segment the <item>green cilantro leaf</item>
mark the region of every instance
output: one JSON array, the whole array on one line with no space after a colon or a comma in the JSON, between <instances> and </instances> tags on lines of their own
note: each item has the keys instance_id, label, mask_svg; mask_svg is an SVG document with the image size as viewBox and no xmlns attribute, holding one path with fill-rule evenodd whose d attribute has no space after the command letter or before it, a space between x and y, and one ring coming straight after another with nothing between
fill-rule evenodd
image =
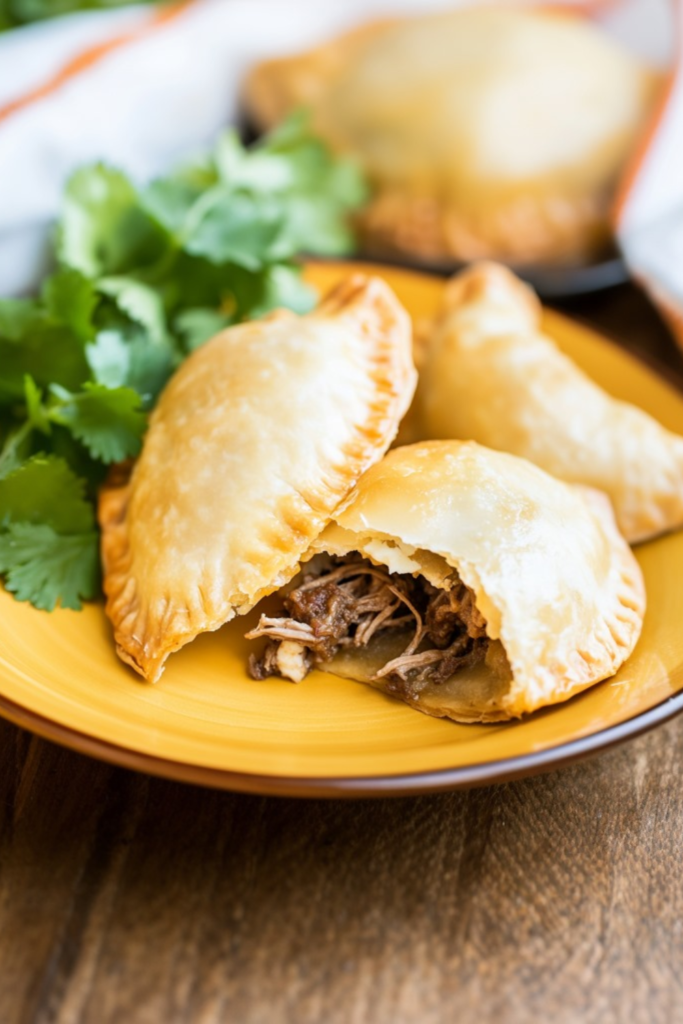
<instances>
[{"instance_id":1,"label":"green cilantro leaf","mask_svg":"<svg viewBox=\"0 0 683 1024\"><path fill-rule=\"evenodd\" d=\"M211 202L206 204L198 223L189 234L185 244L186 251L192 255L202 256L217 264L231 262L248 270L257 271L270 261L270 250L277 238L284 222L283 206L271 197L260 197L214 190L210 195Z\"/></svg>"},{"instance_id":2,"label":"green cilantro leaf","mask_svg":"<svg viewBox=\"0 0 683 1024\"><path fill-rule=\"evenodd\" d=\"M81 600L96 597L99 585L99 545L96 531L65 536L58 533L48 525L23 522L14 524L0 533L0 573L6 573L6 587L19 600L31 602L36 608L52 611L58 603L63 607L78 610L82 607Z\"/></svg>"},{"instance_id":3,"label":"green cilantro leaf","mask_svg":"<svg viewBox=\"0 0 683 1024\"><path fill-rule=\"evenodd\" d=\"M159 294L150 286L132 278L123 276L100 278L97 287L100 292L113 298L120 309L132 320L146 328L152 343L166 343L168 338L164 308Z\"/></svg>"},{"instance_id":4,"label":"green cilantro leaf","mask_svg":"<svg viewBox=\"0 0 683 1024\"><path fill-rule=\"evenodd\" d=\"M226 131L217 141L214 152L214 163L217 176L227 187L244 189L254 192L268 194L290 190L296 183L296 173L291 161L286 156L263 149L246 150L235 131Z\"/></svg>"},{"instance_id":5,"label":"green cilantro leaf","mask_svg":"<svg viewBox=\"0 0 683 1024\"><path fill-rule=\"evenodd\" d=\"M9 341L19 341L35 323L37 318L40 319L40 306L34 299L0 299L0 338Z\"/></svg>"},{"instance_id":6,"label":"green cilantro leaf","mask_svg":"<svg viewBox=\"0 0 683 1024\"><path fill-rule=\"evenodd\" d=\"M193 351L232 322L232 317L210 308L195 308L182 311L174 320L174 330L183 338L184 348L188 353Z\"/></svg>"},{"instance_id":7,"label":"green cilantro leaf","mask_svg":"<svg viewBox=\"0 0 683 1024\"><path fill-rule=\"evenodd\" d=\"M93 458L81 442L75 439L68 429L57 424L52 424L48 446L41 437L37 442L39 446L44 448L48 447L51 455L62 458L73 472L83 483L86 497L89 502L95 502L98 489L103 483L107 475L108 469L107 465ZM36 446L36 439L34 439L34 449Z\"/></svg>"},{"instance_id":8,"label":"green cilantro leaf","mask_svg":"<svg viewBox=\"0 0 683 1024\"><path fill-rule=\"evenodd\" d=\"M131 357L130 347L124 339L120 331L114 330L102 330L97 335L95 341L86 347L86 358L96 382L108 388L115 388L125 385L128 381L130 371Z\"/></svg>"},{"instance_id":9,"label":"green cilantro leaf","mask_svg":"<svg viewBox=\"0 0 683 1024\"><path fill-rule=\"evenodd\" d=\"M94 528L94 513L92 505L84 498L85 482L75 475L64 460L56 456L37 454L0 480L0 528L11 523L24 521L36 524L47 524L57 531L65 534L88 532Z\"/></svg>"},{"instance_id":10,"label":"green cilantro leaf","mask_svg":"<svg viewBox=\"0 0 683 1024\"><path fill-rule=\"evenodd\" d=\"M268 269L264 276L262 293L259 302L249 310L249 315L253 317L261 316L274 309L282 307L288 308L300 314L308 312L314 307L318 296L314 288L303 281L298 267L286 264L276 264Z\"/></svg>"},{"instance_id":11,"label":"green cilantro leaf","mask_svg":"<svg viewBox=\"0 0 683 1024\"><path fill-rule=\"evenodd\" d=\"M148 213L172 236L179 236L183 233L187 219L193 206L202 194L203 190L192 183L176 178L157 179L144 189L141 196L143 204Z\"/></svg>"},{"instance_id":12,"label":"green cilantro leaf","mask_svg":"<svg viewBox=\"0 0 683 1024\"><path fill-rule=\"evenodd\" d=\"M132 338L129 344L131 361L127 384L137 392L141 399L143 409L150 409L170 376L181 360L181 356L168 346L150 345L144 334Z\"/></svg>"},{"instance_id":13,"label":"green cilantro leaf","mask_svg":"<svg viewBox=\"0 0 683 1024\"><path fill-rule=\"evenodd\" d=\"M131 268L146 265L158 259L165 243L162 235L142 206L137 191L123 173L100 164L76 170L66 185L58 236L57 255L62 265L77 269L90 278L121 273Z\"/></svg>"},{"instance_id":14,"label":"green cilantro leaf","mask_svg":"<svg viewBox=\"0 0 683 1024\"><path fill-rule=\"evenodd\" d=\"M20 337L11 341L0 339L0 404L13 403L24 398L24 380L27 375L32 377L39 386L45 387L54 382L69 388L78 388L90 375L82 341L67 327L51 323L46 314L34 315L25 325L25 333Z\"/></svg>"},{"instance_id":15,"label":"green cilantro leaf","mask_svg":"<svg viewBox=\"0 0 683 1024\"><path fill-rule=\"evenodd\" d=\"M77 440L84 444L93 457L105 463L110 463L138 454L147 419L140 409L140 396L133 389L125 387L111 389L95 383L86 383L81 393L73 394L57 386L52 386L51 391L57 402L50 409L50 418L68 429Z\"/></svg>"},{"instance_id":16,"label":"green cilantro leaf","mask_svg":"<svg viewBox=\"0 0 683 1024\"><path fill-rule=\"evenodd\" d=\"M338 211L325 200L320 201L304 196L293 196L288 203L286 219L278 239L272 250L272 256L280 260L288 260L301 251L314 252L329 256L343 255L349 251L353 241L353 235L349 226L339 218Z\"/></svg>"},{"instance_id":17,"label":"green cilantro leaf","mask_svg":"<svg viewBox=\"0 0 683 1024\"><path fill-rule=\"evenodd\" d=\"M146 331L137 329L125 330L112 328L99 332L95 342L86 348L86 357L96 382L110 388L126 386L134 389L140 397L145 408L156 398L176 365L175 352L169 345L151 344Z\"/></svg>"},{"instance_id":18,"label":"green cilantro leaf","mask_svg":"<svg viewBox=\"0 0 683 1024\"><path fill-rule=\"evenodd\" d=\"M48 314L56 322L71 328L78 337L87 341L93 336L94 330L92 318L97 301L97 295L90 281L77 270L65 268L50 276L44 284L42 294Z\"/></svg>"},{"instance_id":19,"label":"green cilantro leaf","mask_svg":"<svg viewBox=\"0 0 683 1024\"><path fill-rule=\"evenodd\" d=\"M12 431L3 438L3 446L0 452L0 481L20 467L29 455L30 443L33 426L30 421L26 421L22 426ZM0 503L0 522L2 518L2 509Z\"/></svg>"},{"instance_id":20,"label":"green cilantro leaf","mask_svg":"<svg viewBox=\"0 0 683 1024\"><path fill-rule=\"evenodd\" d=\"M50 431L50 426L49 417L43 403L43 395L41 390L30 376L26 375L24 379L24 385L27 413L27 423L31 429L35 429L48 435Z\"/></svg>"},{"instance_id":21,"label":"green cilantro leaf","mask_svg":"<svg viewBox=\"0 0 683 1024\"><path fill-rule=\"evenodd\" d=\"M94 501L108 464L138 453L149 410L172 372L189 353L222 328L282 305L303 313L313 305L314 295L293 259L302 252L339 253L352 250L349 215L365 198L365 186L354 165L338 159L312 134L306 114L297 113L260 143L247 149L232 130L218 138L212 152L139 190L121 171L98 164L76 170L67 184L54 248L58 270L45 280L38 299L0 299L0 570L17 596L47 608L60 602L73 607L96 589ZM13 0L17 4L39 5L48 0Z\"/></svg>"}]
</instances>

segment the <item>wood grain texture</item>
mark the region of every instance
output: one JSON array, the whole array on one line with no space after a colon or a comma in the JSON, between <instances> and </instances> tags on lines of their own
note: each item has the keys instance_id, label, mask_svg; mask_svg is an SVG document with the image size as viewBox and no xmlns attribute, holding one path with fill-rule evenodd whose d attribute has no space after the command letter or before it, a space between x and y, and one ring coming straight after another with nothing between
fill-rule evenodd
<instances>
[{"instance_id":1,"label":"wood grain texture","mask_svg":"<svg viewBox=\"0 0 683 1024\"><path fill-rule=\"evenodd\" d=\"M683 994L683 879L679 861L683 840L683 722L677 721L620 750L573 768L517 783L439 796L362 803L290 801L218 793L157 780L93 763L2 724L2 845L0 853L0 1018L5 1024L43 1022L95 1024L338 1022L553 1022L672 1021Z\"/></svg>"},{"instance_id":2,"label":"wood grain texture","mask_svg":"<svg viewBox=\"0 0 683 1024\"><path fill-rule=\"evenodd\" d=\"M526 781L447 795L354 803L270 799L220 793L158 780L93 762L0 722L0 1024L425 1024L458 1023L655 1024L680 1019L683 1002L683 720L677 720L639 740L584 764ZM624 289L588 302L588 314L675 365L681 360L646 304L632 289Z\"/></svg>"}]
</instances>

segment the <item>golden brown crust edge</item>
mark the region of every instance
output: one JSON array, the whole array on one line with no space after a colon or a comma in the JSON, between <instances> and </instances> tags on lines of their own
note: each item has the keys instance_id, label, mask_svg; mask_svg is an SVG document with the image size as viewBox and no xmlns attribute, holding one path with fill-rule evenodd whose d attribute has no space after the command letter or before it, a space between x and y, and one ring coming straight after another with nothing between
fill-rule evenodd
<instances>
[{"instance_id":1,"label":"golden brown crust edge","mask_svg":"<svg viewBox=\"0 0 683 1024\"><path fill-rule=\"evenodd\" d=\"M490 204L484 219L479 210L469 214L462 204L449 203L445 197L372 181L374 195L356 218L364 252L376 258L408 258L430 265L498 259L520 266L538 263L581 265L607 248L612 237L611 212L614 190L618 180L618 174L607 188L594 189L573 196L538 182L524 185L514 194ZM269 131L297 106L314 108L330 82L353 59L356 52L384 30L406 19L397 18L373 21L303 53L263 62L251 69L243 87L243 101L257 128ZM644 90L654 96L663 84L663 75L643 68ZM336 145L331 125L318 125L332 147Z\"/></svg>"},{"instance_id":2,"label":"golden brown crust edge","mask_svg":"<svg viewBox=\"0 0 683 1024\"><path fill-rule=\"evenodd\" d=\"M404 257L431 264L499 258L518 264L559 260L578 263L607 245L610 237L608 219L610 196L590 195L570 201L563 195L522 194L488 211L485 226L480 215L468 216L439 197L386 186L374 180L372 198L355 219L364 252L377 258ZM260 63L250 73L243 89L248 113L260 130L273 129L293 108L312 107L328 81L360 45L392 22L378 22L360 29L347 38L320 48L312 53Z\"/></svg>"},{"instance_id":3,"label":"golden brown crust edge","mask_svg":"<svg viewBox=\"0 0 683 1024\"><path fill-rule=\"evenodd\" d=\"M542 327L542 308L533 290L501 264L482 262L465 269L448 282L421 359L421 382L414 408L415 435L473 437L481 443L528 458L559 478L595 487L610 494L621 534L633 545L683 525L683 439L664 428L656 418L639 407L613 397L559 348L552 333ZM496 338L506 336L521 354L527 341L534 356L527 369L517 372ZM453 386L458 379L468 381L467 398ZM443 411L447 407L455 412L451 424ZM487 418L486 409L496 407L496 418ZM477 367L485 365L488 371L477 376ZM529 423L536 421L535 433L529 432ZM464 411L458 423L455 410Z\"/></svg>"},{"instance_id":4,"label":"golden brown crust edge","mask_svg":"<svg viewBox=\"0 0 683 1024\"><path fill-rule=\"evenodd\" d=\"M502 643L513 677L495 697L483 692L477 702L470 698L459 708L450 699L441 706L432 693L427 702L407 701L415 708L436 717L447 717L460 722L499 722L520 717L546 706L562 702L614 674L631 654L641 633L646 602L644 582L638 562L617 528L608 497L592 488L559 483L522 460L484 449L470 442L441 442L436 441L393 451L362 479L349 506L339 514L340 522L315 541L314 550L343 554L354 549L389 569L397 548L436 587L444 571L430 560L437 554L475 591L477 608L494 629L489 635ZM574 550L580 558L600 559L598 583L590 590L591 624L562 617L565 632L558 635L547 625L543 611L547 590L530 603L520 618L515 585L510 588L510 570L486 568L477 555L478 539L468 529L462 534L463 548L456 539L444 541L433 499L434 487L446 480L442 509L447 507L448 483L447 467L440 469L441 455L448 450L470 452L485 463L517 462L528 477L546 478L551 489L542 495L547 514L554 517L563 491L579 517L581 532L589 539ZM571 571L560 577L555 576L577 587L577 577ZM399 522L394 512L386 518L391 505L405 510ZM406 475L405 466L423 469ZM507 562L514 556L514 543L507 553ZM527 629L530 618L535 624L531 633ZM483 493L485 488L476 487L472 494ZM473 536L476 545L467 550ZM514 489L515 477L507 479ZM600 536L597 552L592 549Z\"/></svg>"},{"instance_id":5,"label":"golden brown crust edge","mask_svg":"<svg viewBox=\"0 0 683 1024\"><path fill-rule=\"evenodd\" d=\"M246 76L242 89L242 99L248 114L258 129L263 131L272 129L295 108L302 107L313 107L319 96L323 93L328 81L352 59L355 52L367 42L390 26L398 23L399 19L389 18L371 21L306 52L264 61L254 66Z\"/></svg>"},{"instance_id":6,"label":"golden brown crust edge","mask_svg":"<svg viewBox=\"0 0 683 1024\"><path fill-rule=\"evenodd\" d=\"M510 690L497 707L469 707L465 710L427 705L404 695L399 698L416 710L433 717L444 718L463 724L496 724L516 720L543 708L563 703L584 691L613 676L631 655L641 634L646 605L646 594L642 574L631 552L618 533L609 501L604 495L589 488L580 488L606 532L613 537L613 573L616 581L613 600L610 607L605 609L600 628L590 647L578 652L575 660L562 675L552 671L552 695L532 696L535 686L528 687L523 677L511 680ZM394 697L398 696L379 684L379 689Z\"/></svg>"},{"instance_id":7,"label":"golden brown crust edge","mask_svg":"<svg viewBox=\"0 0 683 1024\"><path fill-rule=\"evenodd\" d=\"M590 643L577 650L577 657L566 665L561 675L555 672L553 680L553 697L551 702L537 696L524 687L523 681L515 678L502 708L509 718L518 718L550 704L562 703L594 685L613 676L632 654L641 634L646 607L646 593L642 571L630 548L618 530L611 503L606 495L592 488L579 485L572 485L579 490L605 534L611 538L612 574L614 584L609 603L602 609L601 620Z\"/></svg>"},{"instance_id":8,"label":"golden brown crust edge","mask_svg":"<svg viewBox=\"0 0 683 1024\"><path fill-rule=\"evenodd\" d=\"M282 585L297 572L301 555L326 523L325 517L312 529L304 513L312 511L309 503L277 510L276 523L268 525L268 537L260 539L272 544L273 562L266 566L261 585L246 592L222 594L218 600L212 595L214 588L199 588L199 607L174 607L173 594L152 606L145 601L134 573L127 519L130 498L135 482L135 466L116 467L100 493L98 515L102 533L101 552L107 614L113 626L116 648L120 658L151 682L158 681L168 656L203 632L215 630ZM353 318L355 328L368 340L365 352L369 377L376 386L377 396L364 423L356 425L342 450L339 465L329 468L316 496L325 507L324 514L328 519L365 470L386 452L411 401L417 378L411 357L410 344L402 345L399 338L405 331L410 339L410 319L388 287L380 280L355 273L329 292L313 315Z\"/></svg>"},{"instance_id":9,"label":"golden brown crust edge","mask_svg":"<svg viewBox=\"0 0 683 1024\"><path fill-rule=\"evenodd\" d=\"M490 206L485 221L478 215L468 216L463 210L433 196L423 196L407 191L378 187L372 200L359 214L358 225L364 251L375 257L410 257L429 266L485 259L500 259L519 266L536 263L581 264L606 247L611 236L609 221L610 196L593 194L571 199L561 194L525 193Z\"/></svg>"}]
</instances>

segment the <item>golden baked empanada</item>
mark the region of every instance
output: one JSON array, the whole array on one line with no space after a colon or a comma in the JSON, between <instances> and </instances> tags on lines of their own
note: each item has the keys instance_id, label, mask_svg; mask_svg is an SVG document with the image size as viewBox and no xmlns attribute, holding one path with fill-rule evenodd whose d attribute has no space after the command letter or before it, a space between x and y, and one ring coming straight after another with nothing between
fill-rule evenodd
<instances>
[{"instance_id":1,"label":"golden baked empanada","mask_svg":"<svg viewBox=\"0 0 683 1024\"><path fill-rule=\"evenodd\" d=\"M540 306L533 292L503 267L483 263L455 277L447 287L442 311L424 352L414 418L421 437L474 439L482 444L527 458L562 480L587 484L605 490L613 502L619 527L627 539L634 543L683 524L683 438L668 432L643 410L612 398L580 370L539 328Z\"/></svg>"},{"instance_id":2,"label":"golden baked empanada","mask_svg":"<svg viewBox=\"0 0 683 1024\"><path fill-rule=\"evenodd\" d=\"M226 329L189 357L163 391L129 482L104 489L100 503L105 590L119 655L152 682L159 678L166 658L201 632L214 630L295 575L300 559L363 472L384 453L394 436L415 388L409 318L389 288L381 280L355 275L340 285L312 314L300 317L283 309L257 321Z\"/></svg>"},{"instance_id":3,"label":"golden baked empanada","mask_svg":"<svg viewBox=\"0 0 683 1024\"><path fill-rule=\"evenodd\" d=\"M245 99L252 116L261 127L271 127L295 106L310 108L315 128L337 150L356 157L368 174L376 192L361 221L366 249L444 262L496 256L510 262L572 261L588 257L609 238L609 208L616 180L658 92L659 78L582 17L554 12L492 8L459 10L370 24L306 54L267 62L256 67L246 82Z\"/></svg>"},{"instance_id":4,"label":"golden baked empanada","mask_svg":"<svg viewBox=\"0 0 683 1024\"><path fill-rule=\"evenodd\" d=\"M562 700L615 673L632 651L642 627L645 599L642 575L631 550L617 531L609 501L599 492L562 483L524 460L468 442L427 442L393 450L362 477L350 500L309 549L302 576L284 597L285 616L266 615L248 637L269 637L266 649L249 664L255 678L277 673L298 681L311 665L369 683L427 713L463 721L501 721Z\"/></svg>"}]
</instances>

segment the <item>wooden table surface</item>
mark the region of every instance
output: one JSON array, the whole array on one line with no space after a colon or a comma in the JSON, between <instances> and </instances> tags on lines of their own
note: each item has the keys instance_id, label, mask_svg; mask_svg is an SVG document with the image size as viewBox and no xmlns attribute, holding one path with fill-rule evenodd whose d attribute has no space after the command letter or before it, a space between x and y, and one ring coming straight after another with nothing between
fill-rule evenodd
<instances>
[{"instance_id":1,"label":"wooden table surface","mask_svg":"<svg viewBox=\"0 0 683 1024\"><path fill-rule=\"evenodd\" d=\"M0 1024L351 1024L580 1022L584 1024L653 1024L683 1020L683 717L608 754L566 769L519 782L445 795L361 802L301 801L227 794L168 782L91 761L0 722ZM646 302L630 287L572 304L572 310L683 371L683 363Z\"/></svg>"}]
</instances>

